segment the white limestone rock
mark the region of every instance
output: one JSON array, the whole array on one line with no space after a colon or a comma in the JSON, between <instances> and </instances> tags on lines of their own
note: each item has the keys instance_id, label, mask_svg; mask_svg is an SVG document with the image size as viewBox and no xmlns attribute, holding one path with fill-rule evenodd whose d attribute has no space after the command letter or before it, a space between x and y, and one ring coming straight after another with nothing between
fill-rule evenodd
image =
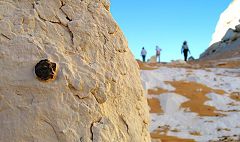
<instances>
[{"instance_id":1,"label":"white limestone rock","mask_svg":"<svg viewBox=\"0 0 240 142\"><path fill-rule=\"evenodd\" d=\"M187 62L183 60L179 59L177 60L173 60L168 64L175 65L179 65L184 64L182 65L187 64Z\"/></svg>"},{"instance_id":2,"label":"white limestone rock","mask_svg":"<svg viewBox=\"0 0 240 142\"><path fill-rule=\"evenodd\" d=\"M157 61L157 57L155 55L153 56L146 62L151 63L156 63Z\"/></svg>"},{"instance_id":3,"label":"white limestone rock","mask_svg":"<svg viewBox=\"0 0 240 142\"><path fill-rule=\"evenodd\" d=\"M0 77L0 142L29 142L33 141L42 142L140 142L149 142L150 138L148 130L149 118L147 102L144 96L143 89L140 80L140 76L136 61L128 48L127 42L123 34L109 12L109 8L110 4L108 0L86 0L82 1L78 0L23 0L19 1L11 0L0 0L0 66L1 70ZM41 59L47 59L57 64L58 72L56 79L48 82L39 81L34 74L34 67Z\"/></svg>"},{"instance_id":4,"label":"white limestone rock","mask_svg":"<svg viewBox=\"0 0 240 142\"><path fill-rule=\"evenodd\" d=\"M233 1L229 6L221 15L214 34L213 33L213 38L210 44L210 46L205 52L200 55L200 59L203 60L207 59L207 60L231 58L240 56L240 29L239 18L240 20L240 15L238 14L240 10L240 1L238 0L233 0Z\"/></svg>"},{"instance_id":5,"label":"white limestone rock","mask_svg":"<svg viewBox=\"0 0 240 142\"><path fill-rule=\"evenodd\" d=\"M240 1L238 0L233 0L233 1L228 7L221 15L219 20L216 26L215 32L214 33L212 37L212 41L210 42L210 46L211 45L217 42L221 41L222 38L225 34L230 28L233 29L235 28L235 26L240 24L239 19L240 21L240 13L239 15L240 7Z\"/></svg>"}]
</instances>

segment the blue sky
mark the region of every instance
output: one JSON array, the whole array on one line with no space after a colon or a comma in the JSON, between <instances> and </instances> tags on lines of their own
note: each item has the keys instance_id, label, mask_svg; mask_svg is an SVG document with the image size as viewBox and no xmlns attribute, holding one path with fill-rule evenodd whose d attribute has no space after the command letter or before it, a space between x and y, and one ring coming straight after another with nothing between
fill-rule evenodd
<instances>
[{"instance_id":1,"label":"blue sky","mask_svg":"<svg viewBox=\"0 0 240 142\"><path fill-rule=\"evenodd\" d=\"M140 52L143 46L147 49L148 53L147 58L155 54L155 46L158 45L162 48L161 61L169 61L179 59L183 59L183 56L181 54L181 46L183 41L186 40L188 41L189 47L194 58L198 58L199 56L208 46L220 15L228 6L232 0L111 0L111 12L114 18L117 22L124 33L128 41L130 49L137 59L141 59Z\"/></svg>"}]
</instances>

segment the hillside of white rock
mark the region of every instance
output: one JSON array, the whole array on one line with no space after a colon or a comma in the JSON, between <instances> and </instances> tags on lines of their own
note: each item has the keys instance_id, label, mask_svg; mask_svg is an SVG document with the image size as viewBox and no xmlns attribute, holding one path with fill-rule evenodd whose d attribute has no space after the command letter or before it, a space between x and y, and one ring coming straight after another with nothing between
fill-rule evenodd
<instances>
[{"instance_id":1,"label":"hillside of white rock","mask_svg":"<svg viewBox=\"0 0 240 142\"><path fill-rule=\"evenodd\" d=\"M215 32L213 34L212 39L210 43L210 45L211 45L217 42L221 41L222 38L228 30L229 28L234 29L237 24L238 26L240 18L239 12L240 10L240 1L238 0L233 0L232 2L225 11L221 14L218 22L216 26Z\"/></svg>"},{"instance_id":2,"label":"hillside of white rock","mask_svg":"<svg viewBox=\"0 0 240 142\"><path fill-rule=\"evenodd\" d=\"M216 27L216 29L212 37L212 42L211 40L210 46L205 52L200 55L200 59L205 60L224 59L235 57L239 57L240 55L240 17L239 13L240 9L240 1L238 0L233 0L233 1L229 6L221 15Z\"/></svg>"},{"instance_id":3,"label":"hillside of white rock","mask_svg":"<svg viewBox=\"0 0 240 142\"><path fill-rule=\"evenodd\" d=\"M0 142L7 142L107 142L149 142L150 138L148 129L149 121L149 114L146 101L140 79L140 74L135 60L128 47L127 42L117 24L112 17L109 11L110 4L108 0L22 0L18 1L14 0L0 0L0 100Z\"/></svg>"}]
</instances>

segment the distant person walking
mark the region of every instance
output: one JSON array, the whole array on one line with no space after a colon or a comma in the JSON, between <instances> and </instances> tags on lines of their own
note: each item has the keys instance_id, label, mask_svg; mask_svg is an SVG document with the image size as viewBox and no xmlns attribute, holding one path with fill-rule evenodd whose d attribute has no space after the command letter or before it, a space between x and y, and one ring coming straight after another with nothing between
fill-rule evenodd
<instances>
[{"instance_id":1,"label":"distant person walking","mask_svg":"<svg viewBox=\"0 0 240 142\"><path fill-rule=\"evenodd\" d=\"M181 53L181 54L184 53L184 61L187 61L188 53L189 52L191 54L187 44L187 41L184 41L182 46Z\"/></svg>"},{"instance_id":2,"label":"distant person walking","mask_svg":"<svg viewBox=\"0 0 240 142\"><path fill-rule=\"evenodd\" d=\"M142 59L144 63L146 58L147 52L144 48L143 46L141 53Z\"/></svg>"},{"instance_id":3,"label":"distant person walking","mask_svg":"<svg viewBox=\"0 0 240 142\"><path fill-rule=\"evenodd\" d=\"M160 46L156 46L156 57L159 63L160 63L160 57L161 51L162 49L158 47Z\"/></svg>"}]
</instances>

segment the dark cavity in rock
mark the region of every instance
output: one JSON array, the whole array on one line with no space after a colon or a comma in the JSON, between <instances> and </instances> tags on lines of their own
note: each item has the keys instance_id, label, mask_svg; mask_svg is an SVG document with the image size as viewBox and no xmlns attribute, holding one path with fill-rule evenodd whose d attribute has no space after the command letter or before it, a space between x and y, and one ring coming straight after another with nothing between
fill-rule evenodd
<instances>
[{"instance_id":1,"label":"dark cavity in rock","mask_svg":"<svg viewBox=\"0 0 240 142\"><path fill-rule=\"evenodd\" d=\"M47 81L51 79L54 79L56 75L56 63L51 62L47 59L43 59L45 60L42 60L36 64L35 69L35 73L38 78L39 79L43 81Z\"/></svg>"}]
</instances>

